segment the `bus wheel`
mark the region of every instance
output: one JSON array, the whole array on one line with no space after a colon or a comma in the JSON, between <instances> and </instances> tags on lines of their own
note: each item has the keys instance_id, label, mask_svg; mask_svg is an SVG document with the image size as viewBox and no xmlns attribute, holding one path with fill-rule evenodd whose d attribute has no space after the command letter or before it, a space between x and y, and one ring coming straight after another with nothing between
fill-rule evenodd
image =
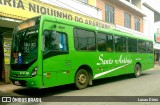
<instances>
[{"instance_id":1,"label":"bus wheel","mask_svg":"<svg viewBox=\"0 0 160 105\"><path fill-rule=\"evenodd\" d=\"M83 89L87 87L89 83L89 77L88 72L84 69L79 69L76 74L75 80L75 84L78 89Z\"/></svg>"},{"instance_id":2,"label":"bus wheel","mask_svg":"<svg viewBox=\"0 0 160 105\"><path fill-rule=\"evenodd\" d=\"M134 70L134 76L137 78L141 76L141 66L138 64L136 64Z\"/></svg>"}]
</instances>

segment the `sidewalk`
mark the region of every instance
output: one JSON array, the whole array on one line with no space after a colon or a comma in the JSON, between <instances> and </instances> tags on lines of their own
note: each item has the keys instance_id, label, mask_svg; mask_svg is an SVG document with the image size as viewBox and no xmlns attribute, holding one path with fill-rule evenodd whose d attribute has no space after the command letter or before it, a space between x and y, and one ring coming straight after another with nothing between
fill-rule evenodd
<instances>
[{"instance_id":1,"label":"sidewalk","mask_svg":"<svg viewBox=\"0 0 160 105\"><path fill-rule=\"evenodd\" d=\"M13 85L12 83L8 84L7 84L2 81L0 81L0 96L3 96L1 95L6 96L13 96L18 95L12 91L18 89L22 88L23 87Z\"/></svg>"},{"instance_id":2,"label":"sidewalk","mask_svg":"<svg viewBox=\"0 0 160 105\"><path fill-rule=\"evenodd\" d=\"M160 70L160 65L159 64L155 64L153 69L158 70Z\"/></svg>"},{"instance_id":3,"label":"sidewalk","mask_svg":"<svg viewBox=\"0 0 160 105\"><path fill-rule=\"evenodd\" d=\"M0 80L0 85L4 85L5 84L4 81Z\"/></svg>"}]
</instances>

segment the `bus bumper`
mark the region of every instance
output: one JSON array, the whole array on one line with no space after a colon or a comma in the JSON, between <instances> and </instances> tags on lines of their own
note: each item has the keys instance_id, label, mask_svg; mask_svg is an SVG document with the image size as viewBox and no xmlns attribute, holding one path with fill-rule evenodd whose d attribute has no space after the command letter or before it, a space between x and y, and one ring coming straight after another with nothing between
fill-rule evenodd
<instances>
[{"instance_id":1,"label":"bus bumper","mask_svg":"<svg viewBox=\"0 0 160 105\"><path fill-rule=\"evenodd\" d=\"M11 77L10 75L10 79L14 85L27 87L36 88L42 88L42 77L41 76L37 76L30 78L21 78Z\"/></svg>"}]
</instances>

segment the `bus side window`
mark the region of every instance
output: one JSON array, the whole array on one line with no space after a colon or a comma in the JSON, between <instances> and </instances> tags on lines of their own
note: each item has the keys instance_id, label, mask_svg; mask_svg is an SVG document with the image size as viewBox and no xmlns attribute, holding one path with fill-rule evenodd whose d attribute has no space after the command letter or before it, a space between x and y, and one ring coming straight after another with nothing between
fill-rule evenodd
<instances>
[{"instance_id":1,"label":"bus side window","mask_svg":"<svg viewBox=\"0 0 160 105\"><path fill-rule=\"evenodd\" d=\"M67 51L68 50L67 43L67 35L64 33L53 31L49 30L45 30L43 34L44 34L43 37L43 48L42 48L46 53L52 51Z\"/></svg>"},{"instance_id":2,"label":"bus side window","mask_svg":"<svg viewBox=\"0 0 160 105\"><path fill-rule=\"evenodd\" d=\"M118 36L114 36L115 42L115 51L118 52L127 52L127 48L126 37Z\"/></svg>"},{"instance_id":3,"label":"bus side window","mask_svg":"<svg viewBox=\"0 0 160 105\"><path fill-rule=\"evenodd\" d=\"M100 51L104 51L105 53L105 51L109 52L113 52L114 51L113 46L113 36L111 34L97 33L97 37L98 49Z\"/></svg>"},{"instance_id":4,"label":"bus side window","mask_svg":"<svg viewBox=\"0 0 160 105\"><path fill-rule=\"evenodd\" d=\"M51 47L53 51L67 51L68 47L67 49L67 37L65 33L57 32L53 34L52 33L51 44L52 47Z\"/></svg>"},{"instance_id":5,"label":"bus side window","mask_svg":"<svg viewBox=\"0 0 160 105\"><path fill-rule=\"evenodd\" d=\"M128 52L137 52L137 39L132 38L128 38Z\"/></svg>"},{"instance_id":6,"label":"bus side window","mask_svg":"<svg viewBox=\"0 0 160 105\"><path fill-rule=\"evenodd\" d=\"M58 33L58 40L57 38L58 42L58 45L59 51L67 51L67 37L65 33Z\"/></svg>"},{"instance_id":7,"label":"bus side window","mask_svg":"<svg viewBox=\"0 0 160 105\"><path fill-rule=\"evenodd\" d=\"M138 40L138 52L141 53L146 53L146 42L143 40Z\"/></svg>"},{"instance_id":8,"label":"bus side window","mask_svg":"<svg viewBox=\"0 0 160 105\"><path fill-rule=\"evenodd\" d=\"M147 40L146 45L147 54L148 53L153 53L153 43L152 42L148 42Z\"/></svg>"},{"instance_id":9,"label":"bus side window","mask_svg":"<svg viewBox=\"0 0 160 105\"><path fill-rule=\"evenodd\" d=\"M81 29L74 29L74 45L76 50L82 50L91 51L95 51L96 49L96 39L95 41L96 36L94 31L87 30Z\"/></svg>"}]
</instances>

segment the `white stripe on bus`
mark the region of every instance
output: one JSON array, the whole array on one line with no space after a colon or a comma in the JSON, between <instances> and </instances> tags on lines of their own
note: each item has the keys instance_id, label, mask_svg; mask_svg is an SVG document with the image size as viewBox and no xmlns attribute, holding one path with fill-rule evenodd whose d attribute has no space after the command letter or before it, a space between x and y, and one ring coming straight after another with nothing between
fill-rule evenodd
<instances>
[{"instance_id":1,"label":"white stripe on bus","mask_svg":"<svg viewBox=\"0 0 160 105\"><path fill-rule=\"evenodd\" d=\"M106 71L95 75L94 78L97 78L104 75L114 71L119 69L127 65L128 65L130 64L126 64L124 65L119 67L109 70Z\"/></svg>"}]
</instances>

